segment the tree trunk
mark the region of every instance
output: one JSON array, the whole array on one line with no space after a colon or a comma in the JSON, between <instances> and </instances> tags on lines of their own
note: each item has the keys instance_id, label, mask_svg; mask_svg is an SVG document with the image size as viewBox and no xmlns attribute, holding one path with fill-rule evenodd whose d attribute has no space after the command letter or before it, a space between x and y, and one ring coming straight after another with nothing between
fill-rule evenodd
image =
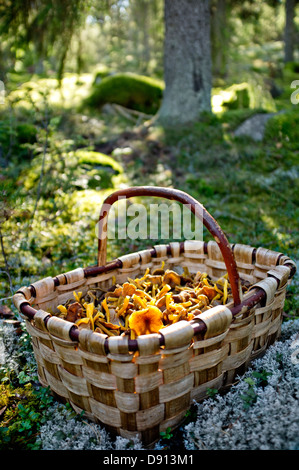
<instances>
[{"instance_id":1,"label":"tree trunk","mask_svg":"<svg viewBox=\"0 0 299 470\"><path fill-rule=\"evenodd\" d=\"M296 0L286 0L285 5L285 16L286 14L285 27L284 42L285 48L285 63L294 61L294 22L295 10Z\"/></svg>"},{"instance_id":2,"label":"tree trunk","mask_svg":"<svg viewBox=\"0 0 299 470\"><path fill-rule=\"evenodd\" d=\"M211 111L211 61L210 38L210 9L209 0L165 0L164 6L165 24L164 63L164 71L165 89L162 104L157 119L164 125L177 125L186 124L197 121L202 111Z\"/></svg>"}]
</instances>

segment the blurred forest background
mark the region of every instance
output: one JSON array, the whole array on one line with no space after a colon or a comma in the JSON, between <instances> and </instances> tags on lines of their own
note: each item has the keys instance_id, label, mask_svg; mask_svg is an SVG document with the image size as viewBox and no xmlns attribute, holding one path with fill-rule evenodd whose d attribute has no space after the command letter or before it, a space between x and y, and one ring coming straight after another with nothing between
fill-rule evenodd
<instances>
[{"instance_id":1,"label":"blurred forest background","mask_svg":"<svg viewBox=\"0 0 299 470\"><path fill-rule=\"evenodd\" d=\"M299 17L297 0L245 1L214 0L210 2L146 0L67 0L13 1L5 0L0 5L0 70L2 85L2 103L0 107L0 175L1 195L0 232L1 298L9 298L16 289L44 276L95 263L97 242L94 229L103 197L117 188L133 185L159 185L179 188L199 199L219 222L230 241L272 248L298 259L298 129ZM136 239L109 242L109 259L157 241Z\"/></svg>"},{"instance_id":2,"label":"blurred forest background","mask_svg":"<svg viewBox=\"0 0 299 470\"><path fill-rule=\"evenodd\" d=\"M106 195L121 187L151 185L179 188L197 198L217 220L231 242L260 246L284 253L296 261L299 257L299 3L295 0L198 1L192 0L2 0L0 6L0 318L19 320L10 298L17 289L43 278L96 263L97 243L95 228L101 205ZM157 240L108 240L108 259L156 244ZM285 308L285 320L298 318L299 291L297 274L288 291ZM21 443L19 433L12 446L30 445Z\"/></svg>"}]
</instances>

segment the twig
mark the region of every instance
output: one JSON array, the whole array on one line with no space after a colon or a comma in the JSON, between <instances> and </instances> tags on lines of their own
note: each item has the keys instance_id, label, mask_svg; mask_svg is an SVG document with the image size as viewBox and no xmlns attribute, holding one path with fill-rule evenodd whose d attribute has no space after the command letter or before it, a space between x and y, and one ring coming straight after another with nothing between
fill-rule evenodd
<instances>
[{"instance_id":1,"label":"twig","mask_svg":"<svg viewBox=\"0 0 299 470\"><path fill-rule=\"evenodd\" d=\"M225 218L229 218L233 220L240 221L238 222L244 223L246 222L245 219L238 217L232 214L226 212L216 211L215 210L214 217L218 218L222 217Z\"/></svg>"},{"instance_id":2,"label":"twig","mask_svg":"<svg viewBox=\"0 0 299 470\"><path fill-rule=\"evenodd\" d=\"M0 302L7 300L9 300L13 298L13 294L12 296L3 298L0 298Z\"/></svg>"},{"instance_id":3,"label":"twig","mask_svg":"<svg viewBox=\"0 0 299 470\"><path fill-rule=\"evenodd\" d=\"M83 423L89 426L93 431L95 435L98 442L99 444L101 440L101 436L100 432L98 432L93 424L86 422L88 421L83 421Z\"/></svg>"},{"instance_id":4,"label":"twig","mask_svg":"<svg viewBox=\"0 0 299 470\"><path fill-rule=\"evenodd\" d=\"M115 110L124 117L135 123L136 123L136 119L133 117L136 116L137 120L137 122L140 122L140 119L150 119L154 116L146 114L136 110L133 110L129 109L117 104L112 104L112 108Z\"/></svg>"}]
</instances>

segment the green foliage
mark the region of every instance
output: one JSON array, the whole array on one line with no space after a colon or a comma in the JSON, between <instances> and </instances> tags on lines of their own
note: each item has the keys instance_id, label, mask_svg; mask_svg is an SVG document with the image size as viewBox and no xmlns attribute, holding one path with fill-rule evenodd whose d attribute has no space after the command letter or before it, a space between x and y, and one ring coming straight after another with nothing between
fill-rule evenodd
<instances>
[{"instance_id":1,"label":"green foliage","mask_svg":"<svg viewBox=\"0 0 299 470\"><path fill-rule=\"evenodd\" d=\"M4 416L0 424L0 450L38 450L40 447L40 443L37 437L40 427L47 421L46 413L48 408L53 402L53 398L48 389L42 388L35 391L29 384L26 388L12 389L10 386L0 385L0 389L2 398L2 405L6 406Z\"/></svg>"},{"instance_id":2,"label":"green foliage","mask_svg":"<svg viewBox=\"0 0 299 470\"><path fill-rule=\"evenodd\" d=\"M31 158L30 144L33 144L36 140L36 135L38 131L36 127L33 123L20 122L12 113L9 115L4 115L0 120L0 163L7 165L9 161L18 159L20 160L25 159L27 160Z\"/></svg>"},{"instance_id":3,"label":"green foliage","mask_svg":"<svg viewBox=\"0 0 299 470\"><path fill-rule=\"evenodd\" d=\"M87 149L82 149L74 151L77 158L77 164L82 165L86 164L87 165L93 166L97 168L104 168L111 171L112 169L115 173L119 174L123 173L123 169L121 165L117 161L111 157L100 152L91 151Z\"/></svg>"},{"instance_id":4,"label":"green foliage","mask_svg":"<svg viewBox=\"0 0 299 470\"><path fill-rule=\"evenodd\" d=\"M44 196L52 197L55 190L59 188L66 192L77 190L90 189L105 189L113 187L113 179L115 175L119 175L123 172L122 168L114 159L99 152L91 151L87 149L81 149L77 151L70 150L72 146L71 142L67 141L59 145L52 139L50 145L50 158L47 159L46 170L46 174L44 180ZM27 191L35 188L39 178L43 155L39 152L32 162L30 171L25 170L21 173L19 181L23 184Z\"/></svg>"},{"instance_id":5,"label":"green foliage","mask_svg":"<svg viewBox=\"0 0 299 470\"><path fill-rule=\"evenodd\" d=\"M164 87L163 82L152 78L131 73L120 73L104 78L99 84L94 84L90 96L85 100L85 104L91 107L100 108L105 104L110 103L118 104L128 108L148 114L155 114L159 108L161 101Z\"/></svg>"},{"instance_id":6,"label":"green foliage","mask_svg":"<svg viewBox=\"0 0 299 470\"><path fill-rule=\"evenodd\" d=\"M166 440L170 440L173 436L173 433L171 431L171 427L168 427L165 431L161 431L160 434L161 438Z\"/></svg>"},{"instance_id":7,"label":"green foliage","mask_svg":"<svg viewBox=\"0 0 299 470\"><path fill-rule=\"evenodd\" d=\"M299 312L299 296L297 291L298 287L296 285L292 284L287 288L285 303L284 308L284 312L288 315L292 316L292 312Z\"/></svg>"},{"instance_id":8,"label":"green foliage","mask_svg":"<svg viewBox=\"0 0 299 470\"><path fill-rule=\"evenodd\" d=\"M285 64L284 65L282 72L283 76L285 82L289 82L290 85L291 83L291 82L298 79L299 67L299 62L289 62Z\"/></svg>"},{"instance_id":9,"label":"green foliage","mask_svg":"<svg viewBox=\"0 0 299 470\"><path fill-rule=\"evenodd\" d=\"M257 113L261 113L266 111L259 109L234 109L236 110L231 110L225 111L218 115L219 120L225 127L225 129L229 131L233 131L247 119L248 119Z\"/></svg>"},{"instance_id":10,"label":"green foliage","mask_svg":"<svg viewBox=\"0 0 299 470\"><path fill-rule=\"evenodd\" d=\"M253 371L250 377L244 378L244 382L248 384L248 388L245 393L240 395L244 403L244 408L247 409L249 408L256 402L257 398L257 387L262 387L266 386L268 382L267 380L271 373L266 371L259 372L257 371Z\"/></svg>"},{"instance_id":11,"label":"green foliage","mask_svg":"<svg viewBox=\"0 0 299 470\"><path fill-rule=\"evenodd\" d=\"M67 0L62 3L56 0L49 1L43 0L37 6L35 1L30 0L25 2L19 1L11 2L7 0L1 3L0 12L1 19L0 26L1 37L10 39L13 35L15 39L12 49L17 56L25 45L27 48L31 46L35 51L35 59L45 56L53 51L53 45L57 46L56 54L58 61L57 71L59 79L62 77L65 61L72 37L78 30L82 24L90 6L90 2L79 0L71 1ZM39 41L35 42L38 35Z\"/></svg>"},{"instance_id":12,"label":"green foliage","mask_svg":"<svg viewBox=\"0 0 299 470\"><path fill-rule=\"evenodd\" d=\"M210 398L215 398L218 393L218 389L212 388L208 388L207 391L207 396Z\"/></svg>"},{"instance_id":13,"label":"green foliage","mask_svg":"<svg viewBox=\"0 0 299 470\"><path fill-rule=\"evenodd\" d=\"M299 137L299 115L298 110L294 104L293 109L281 113L276 115L269 120L266 127L265 138L268 141L277 142L281 143L291 149L296 149L298 145Z\"/></svg>"},{"instance_id":14,"label":"green foliage","mask_svg":"<svg viewBox=\"0 0 299 470\"><path fill-rule=\"evenodd\" d=\"M47 77L33 76L31 80L23 79L20 85L11 90L6 99L7 103L16 108L28 110L33 110L36 112L44 112L46 108L51 107L52 110L68 109L74 109L74 107L81 105L81 101L88 95L90 86L93 78L92 74L88 73L78 75L74 73L65 73L63 77L59 81L56 77L51 78Z\"/></svg>"},{"instance_id":15,"label":"green foliage","mask_svg":"<svg viewBox=\"0 0 299 470\"><path fill-rule=\"evenodd\" d=\"M197 192L202 196L211 197L215 194L215 188L204 179L200 178L200 176L198 175L191 175L186 178L186 183L192 187L196 187Z\"/></svg>"},{"instance_id":16,"label":"green foliage","mask_svg":"<svg viewBox=\"0 0 299 470\"><path fill-rule=\"evenodd\" d=\"M244 408L247 409L251 407L256 401L257 397L256 392L254 387L255 383L253 379L249 378L244 379L244 381L248 384L248 388L246 392L243 394L241 394L241 397L244 403Z\"/></svg>"},{"instance_id":17,"label":"green foliage","mask_svg":"<svg viewBox=\"0 0 299 470\"><path fill-rule=\"evenodd\" d=\"M17 133L17 143L20 145L27 143L31 144L35 142L36 140L36 135L37 131L36 127L32 124L28 123L21 123L19 124L18 124L16 129Z\"/></svg>"},{"instance_id":18,"label":"green foliage","mask_svg":"<svg viewBox=\"0 0 299 470\"><path fill-rule=\"evenodd\" d=\"M299 62L289 62L285 64L284 70L292 73L297 74L299 73Z\"/></svg>"},{"instance_id":19,"label":"green foliage","mask_svg":"<svg viewBox=\"0 0 299 470\"><path fill-rule=\"evenodd\" d=\"M54 400L48 388L44 388L38 385L38 380L36 368L36 363L33 355L31 339L25 327L22 323L22 334L17 336L13 329L7 336L3 335L5 350L8 360L1 365L0 372L0 408L1 412L0 427L0 450L35 450L40 448L40 444L37 439L39 430L42 424L46 422L48 408L52 405Z\"/></svg>"}]
</instances>

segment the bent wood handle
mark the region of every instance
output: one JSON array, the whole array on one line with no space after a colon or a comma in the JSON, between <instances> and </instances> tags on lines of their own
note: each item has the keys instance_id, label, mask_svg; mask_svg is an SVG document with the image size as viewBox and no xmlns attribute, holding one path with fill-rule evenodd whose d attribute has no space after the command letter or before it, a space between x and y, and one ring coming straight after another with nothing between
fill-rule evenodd
<instances>
[{"instance_id":1,"label":"bent wood handle","mask_svg":"<svg viewBox=\"0 0 299 470\"><path fill-rule=\"evenodd\" d=\"M99 217L98 248L98 266L103 266L106 264L107 242L107 235L108 217L111 206L120 199L125 199L133 197L139 197L144 196L165 198L171 200L175 200L187 206L195 216L202 218L202 222L214 238L220 248L227 270L235 306L240 305L242 296L240 279L232 249L225 235L216 221L204 207L204 206L191 196L180 190L169 188L150 186L143 187L131 187L119 190L111 194L104 200Z\"/></svg>"}]
</instances>

